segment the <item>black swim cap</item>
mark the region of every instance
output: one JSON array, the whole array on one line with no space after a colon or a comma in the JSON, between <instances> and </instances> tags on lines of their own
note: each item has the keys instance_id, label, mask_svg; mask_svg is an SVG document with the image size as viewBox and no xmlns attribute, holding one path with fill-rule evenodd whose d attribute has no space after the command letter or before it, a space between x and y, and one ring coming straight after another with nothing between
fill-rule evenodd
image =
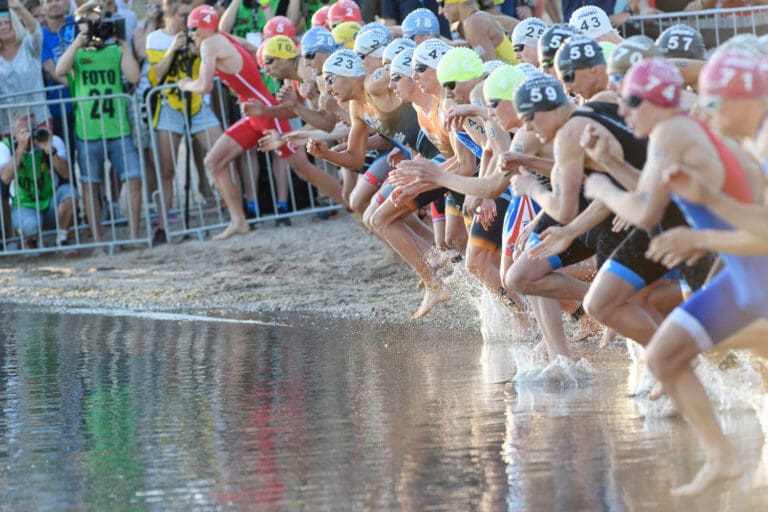
<instances>
[{"instance_id":1,"label":"black swim cap","mask_svg":"<svg viewBox=\"0 0 768 512\"><path fill-rule=\"evenodd\" d=\"M516 109L519 114L527 114L535 112L554 110L570 102L560 82L551 75L543 73L532 73L516 90L514 99Z\"/></svg>"},{"instance_id":2,"label":"black swim cap","mask_svg":"<svg viewBox=\"0 0 768 512\"><path fill-rule=\"evenodd\" d=\"M607 64L601 47L594 39L581 35L570 37L561 47L556 54L556 60L557 68L563 71L583 69L603 64Z\"/></svg>"},{"instance_id":3,"label":"black swim cap","mask_svg":"<svg viewBox=\"0 0 768 512\"><path fill-rule=\"evenodd\" d=\"M669 58L684 58L700 60L704 60L706 51L702 35L699 31L688 25L678 24L670 27L663 31L657 39L656 44L664 57Z\"/></svg>"},{"instance_id":4,"label":"black swim cap","mask_svg":"<svg viewBox=\"0 0 768 512\"><path fill-rule=\"evenodd\" d=\"M566 24L555 24L545 30L538 42L538 49L537 53L539 62L543 64L546 61L553 60L557 51L566 39L577 33L575 28ZM548 68L553 66L544 66Z\"/></svg>"}]
</instances>

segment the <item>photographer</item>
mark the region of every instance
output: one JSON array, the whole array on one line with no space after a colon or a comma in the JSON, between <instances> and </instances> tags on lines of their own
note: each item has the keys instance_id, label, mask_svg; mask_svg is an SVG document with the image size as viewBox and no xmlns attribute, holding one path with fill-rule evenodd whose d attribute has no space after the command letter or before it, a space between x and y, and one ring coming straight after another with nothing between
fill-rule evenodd
<instances>
[{"instance_id":1,"label":"photographer","mask_svg":"<svg viewBox=\"0 0 768 512\"><path fill-rule=\"evenodd\" d=\"M75 14L78 24L79 34L61 57L56 67L56 74L60 76L67 75L74 98L88 98L88 101L78 101L75 106L75 136L86 214L95 242L103 240L100 226L101 210L98 199L99 187L103 183L104 163L107 157L121 180L128 183L129 222L131 239L137 239L142 200L142 177L138 153L131 132L131 125L127 117L125 100L121 98L100 97L124 93L123 78L132 84L138 83L139 68L131 50L116 29L119 25L103 19L101 3L90 2L78 8ZM104 252L100 247L97 252Z\"/></svg>"},{"instance_id":2,"label":"photographer","mask_svg":"<svg viewBox=\"0 0 768 512\"><path fill-rule=\"evenodd\" d=\"M42 129L36 129L33 115L16 115L13 121L13 138L4 138L0 144L0 178L4 184L11 185L13 210L11 214L13 229L22 234L25 248L36 248L38 235L44 230L58 228L57 244L62 246L67 244L67 235L73 219L73 200L76 199L75 190L68 182L57 185L58 178L65 180L69 177L69 168L66 148L62 139ZM51 164L56 174L51 172Z\"/></svg>"},{"instance_id":3,"label":"photographer","mask_svg":"<svg viewBox=\"0 0 768 512\"><path fill-rule=\"evenodd\" d=\"M207 151L223 133L219 121L211 108L200 94L182 94L178 88L163 90L162 100L152 114L157 135L160 157L160 169L165 209L172 207L175 165L174 158L178 151L181 138L186 133L187 113L189 117L189 134ZM165 27L148 35L146 52L150 64L149 79L153 87L165 84L175 84L182 78L189 76L194 80L199 76L200 60L198 49L186 32L186 19L193 7L193 0L164 0ZM166 216L164 211L160 217L160 226L154 237L153 244L166 242ZM202 171L204 167L200 157L197 170ZM205 174L201 173L200 179L205 179ZM187 158L193 157L188 153Z\"/></svg>"}]
</instances>

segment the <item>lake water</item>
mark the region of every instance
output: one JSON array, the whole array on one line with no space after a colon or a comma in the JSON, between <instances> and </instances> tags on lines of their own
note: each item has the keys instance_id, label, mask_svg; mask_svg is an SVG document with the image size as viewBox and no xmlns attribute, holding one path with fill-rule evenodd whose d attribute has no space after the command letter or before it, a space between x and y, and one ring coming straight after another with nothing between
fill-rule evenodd
<instances>
[{"instance_id":1,"label":"lake water","mask_svg":"<svg viewBox=\"0 0 768 512\"><path fill-rule=\"evenodd\" d=\"M672 499L668 490L690 479L703 461L700 447L684 420L643 413L648 404L628 397L629 357L621 344L600 352L584 348L577 354L588 359L591 378L559 385L538 382L492 383L512 376L513 354L508 343L483 341L477 333L442 331L285 315L275 318L222 315L238 322L173 315L108 315L98 311L57 311L6 305L0 333L0 504L2 510L111 510L504 511L766 510L768 506L768 453L763 443L762 412L724 399L720 412L724 426L749 468L739 481L719 485L697 499ZM756 385L747 371L712 370L708 375L729 397ZM763 397L754 388L748 398Z\"/></svg>"}]
</instances>

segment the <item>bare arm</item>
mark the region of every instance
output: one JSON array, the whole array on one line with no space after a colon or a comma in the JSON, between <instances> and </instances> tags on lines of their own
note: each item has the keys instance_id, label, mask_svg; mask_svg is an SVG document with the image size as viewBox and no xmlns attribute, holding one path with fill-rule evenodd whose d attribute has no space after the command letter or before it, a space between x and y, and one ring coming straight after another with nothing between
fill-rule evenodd
<instances>
[{"instance_id":1,"label":"bare arm","mask_svg":"<svg viewBox=\"0 0 768 512\"><path fill-rule=\"evenodd\" d=\"M210 48L208 44L210 39L203 42L200 52L201 54L201 61L198 78L195 81L188 77L183 78L179 82L180 89L186 91L199 94L205 94L212 91L213 87L217 61L215 48Z\"/></svg>"},{"instance_id":2,"label":"bare arm","mask_svg":"<svg viewBox=\"0 0 768 512\"><path fill-rule=\"evenodd\" d=\"M230 33L236 21L237 13L241 3L241 0L232 0L230 4L226 9L222 15L219 21L218 29L222 32Z\"/></svg>"},{"instance_id":3,"label":"bare arm","mask_svg":"<svg viewBox=\"0 0 768 512\"><path fill-rule=\"evenodd\" d=\"M325 159L341 167L353 170L358 170L362 168L365 162L365 154L367 150L369 129L368 125L364 122L362 115L359 111L362 107L356 104L351 105L352 110L350 113L352 123L347 141L347 150L342 152L330 150L325 144L319 143L319 141L311 141L308 145L308 151L314 156Z\"/></svg>"},{"instance_id":4,"label":"bare arm","mask_svg":"<svg viewBox=\"0 0 768 512\"><path fill-rule=\"evenodd\" d=\"M43 70L46 76L58 83L64 85L68 85L68 81L67 81L65 76L61 76L56 74L56 66L53 59L49 59L43 62Z\"/></svg>"},{"instance_id":5,"label":"bare arm","mask_svg":"<svg viewBox=\"0 0 768 512\"><path fill-rule=\"evenodd\" d=\"M124 76L129 83L134 84L138 83L140 76L140 68L131 48L128 46L127 42L123 40L119 40L119 44L122 50L121 63L121 70Z\"/></svg>"},{"instance_id":6,"label":"bare arm","mask_svg":"<svg viewBox=\"0 0 768 512\"><path fill-rule=\"evenodd\" d=\"M77 51L87 43L89 37L84 33L79 33L70 46L63 53L55 67L55 75L61 77L66 77L72 70L74 65L74 61Z\"/></svg>"}]
</instances>

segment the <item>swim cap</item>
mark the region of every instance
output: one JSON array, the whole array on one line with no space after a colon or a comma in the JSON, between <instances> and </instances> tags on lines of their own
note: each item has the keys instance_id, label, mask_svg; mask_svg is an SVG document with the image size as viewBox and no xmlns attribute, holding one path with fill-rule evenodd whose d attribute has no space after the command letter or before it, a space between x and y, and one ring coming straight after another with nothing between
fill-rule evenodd
<instances>
[{"instance_id":1,"label":"swim cap","mask_svg":"<svg viewBox=\"0 0 768 512\"><path fill-rule=\"evenodd\" d=\"M292 39L296 37L296 31L293 22L288 18L284 16L275 16L265 23L262 33L265 40L276 35L283 35L292 38Z\"/></svg>"},{"instance_id":2,"label":"swim cap","mask_svg":"<svg viewBox=\"0 0 768 512\"><path fill-rule=\"evenodd\" d=\"M353 51L346 49L342 49L336 51L330 55L323 65L322 72L337 75L344 77L349 77L353 78L365 76L365 72L362 59Z\"/></svg>"},{"instance_id":3,"label":"swim cap","mask_svg":"<svg viewBox=\"0 0 768 512\"><path fill-rule=\"evenodd\" d=\"M656 41L656 45L659 49L664 57L669 58L684 58L704 60L706 51L701 33L689 25L679 24L669 27L660 34Z\"/></svg>"},{"instance_id":4,"label":"swim cap","mask_svg":"<svg viewBox=\"0 0 768 512\"><path fill-rule=\"evenodd\" d=\"M414 50L416 47L416 43L409 39L403 38L396 38L389 43L384 50L382 59L391 62L397 54L401 53L404 50L409 48Z\"/></svg>"},{"instance_id":5,"label":"swim cap","mask_svg":"<svg viewBox=\"0 0 768 512\"><path fill-rule=\"evenodd\" d=\"M651 38L643 35L636 35L628 38L618 45L608 60L608 73L624 75L631 66L640 62L646 58L652 57L661 55Z\"/></svg>"},{"instance_id":6,"label":"swim cap","mask_svg":"<svg viewBox=\"0 0 768 512\"><path fill-rule=\"evenodd\" d=\"M738 49L750 52L758 56L763 54L761 42L759 38L753 34L737 34L732 37L720 45L717 49L717 51L722 51L728 49Z\"/></svg>"},{"instance_id":7,"label":"swim cap","mask_svg":"<svg viewBox=\"0 0 768 512\"><path fill-rule=\"evenodd\" d=\"M765 77L761 69L761 59L756 56L739 49L732 49L719 52L710 59L700 73L698 81L698 92L701 97L710 97L714 96L728 98L760 99L766 96L766 88Z\"/></svg>"},{"instance_id":8,"label":"swim cap","mask_svg":"<svg viewBox=\"0 0 768 512\"><path fill-rule=\"evenodd\" d=\"M522 45L537 47L539 39L547 28L546 24L541 20L535 17L530 17L523 20L515 26L511 37L513 45L524 44Z\"/></svg>"},{"instance_id":9,"label":"swim cap","mask_svg":"<svg viewBox=\"0 0 768 512\"><path fill-rule=\"evenodd\" d=\"M330 5L324 5L317 10L313 15L311 21L312 28L317 27L331 28L328 22L328 13L330 9Z\"/></svg>"},{"instance_id":10,"label":"swim cap","mask_svg":"<svg viewBox=\"0 0 768 512\"><path fill-rule=\"evenodd\" d=\"M305 32L305 33L301 40L301 46L304 53L310 52L331 53L335 51L338 46L330 31L323 27L314 27Z\"/></svg>"},{"instance_id":11,"label":"swim cap","mask_svg":"<svg viewBox=\"0 0 768 512\"><path fill-rule=\"evenodd\" d=\"M637 96L655 105L662 107L679 107L681 93L684 83L682 77L677 67L672 63L662 58L654 57L642 61L629 69L622 83L622 96L626 97L630 95Z\"/></svg>"},{"instance_id":12,"label":"swim cap","mask_svg":"<svg viewBox=\"0 0 768 512\"><path fill-rule=\"evenodd\" d=\"M569 100L560 82L552 76L548 74L538 72L527 77L523 83L516 89L514 97L515 107L519 114L529 114L535 112L542 112L551 111L568 104Z\"/></svg>"},{"instance_id":13,"label":"swim cap","mask_svg":"<svg viewBox=\"0 0 768 512\"><path fill-rule=\"evenodd\" d=\"M607 41L602 41L598 43L602 50L603 56L607 64L611 56L617 47L615 43Z\"/></svg>"},{"instance_id":14,"label":"swim cap","mask_svg":"<svg viewBox=\"0 0 768 512\"><path fill-rule=\"evenodd\" d=\"M440 31L438 18L431 10L424 8L419 8L408 14L403 20L401 27L404 38L411 38L417 35L439 35Z\"/></svg>"},{"instance_id":15,"label":"swim cap","mask_svg":"<svg viewBox=\"0 0 768 512\"><path fill-rule=\"evenodd\" d=\"M599 7L588 5L577 9L573 12L569 21L569 25L582 32L591 38L596 39L612 31L613 29L607 14L604 10Z\"/></svg>"},{"instance_id":16,"label":"swim cap","mask_svg":"<svg viewBox=\"0 0 768 512\"><path fill-rule=\"evenodd\" d=\"M594 39L581 35L570 37L561 47L556 54L556 64L558 69L563 71L583 69L604 64L606 63L601 46Z\"/></svg>"},{"instance_id":17,"label":"swim cap","mask_svg":"<svg viewBox=\"0 0 768 512\"><path fill-rule=\"evenodd\" d=\"M364 25L357 34L354 40L354 44L353 48L355 52L365 56L370 56L379 59L383 56L385 47L392 41L392 34L383 24L375 22Z\"/></svg>"},{"instance_id":18,"label":"swim cap","mask_svg":"<svg viewBox=\"0 0 768 512\"><path fill-rule=\"evenodd\" d=\"M506 65L499 68L489 75L486 79L483 85L483 92L486 100L498 99L511 101L514 100L516 90L525 80L525 74L514 66Z\"/></svg>"},{"instance_id":19,"label":"swim cap","mask_svg":"<svg viewBox=\"0 0 768 512\"><path fill-rule=\"evenodd\" d=\"M354 40L361 27L357 22L343 22L335 26L332 31L332 35L334 39L338 44L350 49L354 48Z\"/></svg>"},{"instance_id":20,"label":"swim cap","mask_svg":"<svg viewBox=\"0 0 768 512\"><path fill-rule=\"evenodd\" d=\"M540 71L536 67L529 63L521 63L517 65L516 64L515 68L522 72L526 77L533 73L537 73Z\"/></svg>"},{"instance_id":21,"label":"swim cap","mask_svg":"<svg viewBox=\"0 0 768 512\"><path fill-rule=\"evenodd\" d=\"M474 50L464 47L457 47L448 51L440 61L436 69L438 81L442 84L448 82L460 82L472 80L481 77L484 73L483 62Z\"/></svg>"},{"instance_id":22,"label":"swim cap","mask_svg":"<svg viewBox=\"0 0 768 512\"><path fill-rule=\"evenodd\" d=\"M445 54L453 48L441 39L433 38L424 41L417 46L414 52L413 58L414 62L425 64L432 68L436 69L440 61Z\"/></svg>"},{"instance_id":23,"label":"swim cap","mask_svg":"<svg viewBox=\"0 0 768 512\"><path fill-rule=\"evenodd\" d=\"M192 10L187 18L187 27L193 28L212 30L218 30L219 17L217 11L212 6L206 5L201 5Z\"/></svg>"},{"instance_id":24,"label":"swim cap","mask_svg":"<svg viewBox=\"0 0 768 512\"><path fill-rule=\"evenodd\" d=\"M499 68L503 66L510 65L502 60L493 60L491 61L487 61L483 63L484 74L489 75L494 71Z\"/></svg>"},{"instance_id":25,"label":"swim cap","mask_svg":"<svg viewBox=\"0 0 768 512\"><path fill-rule=\"evenodd\" d=\"M363 24L363 21L360 9L357 3L351 0L340 0L330 6L328 13L328 24L332 27L345 22L355 22L359 24Z\"/></svg>"},{"instance_id":26,"label":"swim cap","mask_svg":"<svg viewBox=\"0 0 768 512\"><path fill-rule=\"evenodd\" d=\"M263 53L264 51L264 45L262 44L257 49L255 58L258 66L262 68L265 66Z\"/></svg>"},{"instance_id":27,"label":"swim cap","mask_svg":"<svg viewBox=\"0 0 768 512\"><path fill-rule=\"evenodd\" d=\"M566 39L574 35L578 31L569 25L563 24L557 24L551 26L545 30L538 42L538 57L539 63L543 63L547 61L553 60L557 51Z\"/></svg>"},{"instance_id":28,"label":"swim cap","mask_svg":"<svg viewBox=\"0 0 768 512\"><path fill-rule=\"evenodd\" d=\"M282 35L277 35L268 39L262 44L264 57L273 57L283 59L291 59L297 56L297 49L293 40L289 37Z\"/></svg>"},{"instance_id":29,"label":"swim cap","mask_svg":"<svg viewBox=\"0 0 768 512\"><path fill-rule=\"evenodd\" d=\"M390 64L390 76L397 74L406 76L413 77L412 61L414 50L413 48L405 48L395 56Z\"/></svg>"}]
</instances>

